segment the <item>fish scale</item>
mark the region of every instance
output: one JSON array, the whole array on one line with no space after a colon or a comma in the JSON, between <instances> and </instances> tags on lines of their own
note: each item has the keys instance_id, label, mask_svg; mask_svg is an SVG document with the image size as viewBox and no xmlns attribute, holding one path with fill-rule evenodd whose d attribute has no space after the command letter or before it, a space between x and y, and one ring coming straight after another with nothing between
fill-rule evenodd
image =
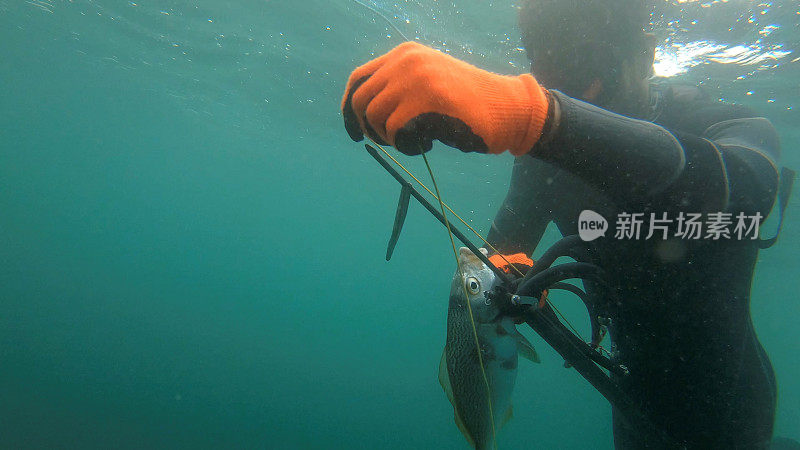
<instances>
[{"instance_id":1,"label":"fish scale","mask_svg":"<svg viewBox=\"0 0 800 450\"><path fill-rule=\"evenodd\" d=\"M492 289L498 282L497 276L469 250L463 247L459 252L459 268L454 276L449 300L447 326L447 340L440 364L439 380L454 408L455 422L470 444L477 449L495 449L495 433L511 415L511 396L516 376L518 350L538 363L538 359L531 345L516 329L512 320L501 315L495 305L485 301L482 291ZM468 293L466 285L472 281L475 285L474 290ZM476 349L476 334L481 353Z\"/></svg>"},{"instance_id":2,"label":"fish scale","mask_svg":"<svg viewBox=\"0 0 800 450\"><path fill-rule=\"evenodd\" d=\"M469 314L464 305L459 305L456 299L451 298L448 312L447 329L448 340L446 347L446 354L447 370L451 380L455 405L461 418L475 443L479 449L482 442L492 442L492 436L488 399L485 385L470 324Z\"/></svg>"}]
</instances>

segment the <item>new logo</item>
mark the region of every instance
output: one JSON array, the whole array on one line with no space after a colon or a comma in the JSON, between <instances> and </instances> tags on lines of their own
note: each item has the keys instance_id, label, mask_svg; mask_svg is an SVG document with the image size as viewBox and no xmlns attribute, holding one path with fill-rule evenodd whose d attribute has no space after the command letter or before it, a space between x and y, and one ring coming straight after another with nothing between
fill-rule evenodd
<instances>
[{"instance_id":1,"label":"new logo","mask_svg":"<svg viewBox=\"0 0 800 450\"><path fill-rule=\"evenodd\" d=\"M584 210L579 214L578 227L578 231L580 238L584 241L592 241L602 236L604 237L608 227L608 222L603 216L591 210Z\"/></svg>"}]
</instances>

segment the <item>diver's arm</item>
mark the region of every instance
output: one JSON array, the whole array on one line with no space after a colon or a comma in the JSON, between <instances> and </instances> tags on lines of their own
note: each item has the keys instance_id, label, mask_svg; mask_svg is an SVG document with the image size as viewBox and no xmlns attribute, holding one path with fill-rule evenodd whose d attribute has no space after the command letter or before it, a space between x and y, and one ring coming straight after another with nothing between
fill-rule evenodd
<instances>
[{"instance_id":1,"label":"diver's arm","mask_svg":"<svg viewBox=\"0 0 800 450\"><path fill-rule=\"evenodd\" d=\"M774 130L766 119L753 117L741 108L723 108L702 116L696 111L686 111L688 117L698 117L696 121L707 127L700 135L674 133L654 123L628 118L571 98L557 91L550 91L558 117L550 135L535 146L530 155L548 162L579 177L608 195L620 205L642 204L666 195L684 210L723 211L728 207L729 197L741 201L745 196L761 203L759 209L768 208L766 198L773 198L777 181L774 159L777 152L777 138Z\"/></svg>"},{"instance_id":2,"label":"diver's arm","mask_svg":"<svg viewBox=\"0 0 800 450\"><path fill-rule=\"evenodd\" d=\"M628 118L571 98L556 91L548 91L530 74L503 76L476 67L443 53L414 42L407 42L354 70L349 79L342 100L342 114L346 131L356 142L368 136L378 143L388 143L404 153L412 155L430 151L434 139L466 152L501 153L508 150L515 156L529 154L573 174L602 192L623 207L654 203L664 204L663 197L668 195L672 206L695 211L721 211L727 206L730 194L758 197L763 195L750 189L769 189L777 183L775 173L769 169L768 145L758 142L732 143L738 133L747 132L747 128L735 124L726 133L727 142L715 143L717 123L754 116L743 114L744 108L718 104L694 104L678 113L684 119L670 130L654 123ZM704 108L713 114L697 113ZM564 192L552 192L556 199Z\"/></svg>"},{"instance_id":3,"label":"diver's arm","mask_svg":"<svg viewBox=\"0 0 800 450\"><path fill-rule=\"evenodd\" d=\"M486 240L501 253L510 254L522 252L528 255L532 254L553 216L551 201L555 197L549 192L553 184L552 180L554 168L548 164L522 157L516 159L513 167L509 190L503 203L496 215Z\"/></svg>"}]
</instances>

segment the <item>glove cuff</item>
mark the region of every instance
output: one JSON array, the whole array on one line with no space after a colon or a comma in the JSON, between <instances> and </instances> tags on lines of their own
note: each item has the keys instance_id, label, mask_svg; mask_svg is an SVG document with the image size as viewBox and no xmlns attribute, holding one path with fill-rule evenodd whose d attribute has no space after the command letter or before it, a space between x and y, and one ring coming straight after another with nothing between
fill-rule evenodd
<instances>
[{"instance_id":1,"label":"glove cuff","mask_svg":"<svg viewBox=\"0 0 800 450\"><path fill-rule=\"evenodd\" d=\"M528 119L527 127L527 131L524 137L516 147L509 149L514 156L520 156L529 152L542 135L549 109L549 101L546 94L546 90L540 85L532 75L528 74L519 75L519 77L526 87L530 97L531 109Z\"/></svg>"},{"instance_id":2,"label":"glove cuff","mask_svg":"<svg viewBox=\"0 0 800 450\"><path fill-rule=\"evenodd\" d=\"M498 154L508 150L517 157L529 152L542 134L548 111L548 100L544 90L530 74L515 76L502 76L494 74L489 75L477 83L487 102L487 121L484 125L487 129L481 130L489 153Z\"/></svg>"}]
</instances>

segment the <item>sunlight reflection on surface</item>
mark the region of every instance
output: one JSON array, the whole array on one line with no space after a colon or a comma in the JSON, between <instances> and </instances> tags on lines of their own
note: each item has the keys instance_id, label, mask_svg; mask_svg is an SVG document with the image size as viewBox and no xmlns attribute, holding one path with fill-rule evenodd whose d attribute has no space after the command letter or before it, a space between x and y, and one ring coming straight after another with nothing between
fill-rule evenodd
<instances>
[{"instance_id":1,"label":"sunlight reflection on surface","mask_svg":"<svg viewBox=\"0 0 800 450\"><path fill-rule=\"evenodd\" d=\"M694 41L684 44L674 44L668 47L660 45L656 50L656 54L654 67L655 75L661 77L671 77L685 73L691 68L706 63L713 62L723 64L736 64L744 66L761 65L765 68L771 67L781 59L791 54L790 50L780 50L780 46L772 46L772 48L765 48L757 44L728 46L711 41Z\"/></svg>"}]
</instances>

